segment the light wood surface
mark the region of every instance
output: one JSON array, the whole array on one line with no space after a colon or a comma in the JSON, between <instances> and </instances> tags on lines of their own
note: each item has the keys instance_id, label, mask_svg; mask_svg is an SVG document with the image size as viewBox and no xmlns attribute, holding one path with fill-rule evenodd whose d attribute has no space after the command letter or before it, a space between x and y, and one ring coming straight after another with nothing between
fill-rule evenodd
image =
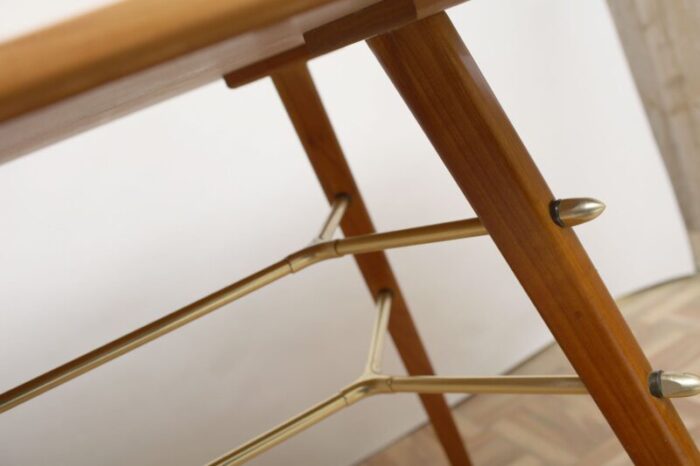
<instances>
[{"instance_id":1,"label":"light wood surface","mask_svg":"<svg viewBox=\"0 0 700 466\"><path fill-rule=\"evenodd\" d=\"M315 36L311 50L314 56L385 31L408 18L413 19L465 0L354 0L202 0L195 2L183 0L125 0L34 33L0 44L0 67L13 71L0 74L0 163L144 107L215 80L227 73L262 62L271 57L298 57L300 51L307 53L306 37Z\"/></svg>"},{"instance_id":2,"label":"light wood surface","mask_svg":"<svg viewBox=\"0 0 700 466\"><path fill-rule=\"evenodd\" d=\"M324 191L330 203L340 194L350 195L351 201L341 223L341 228L346 236L356 236L373 233L375 229L366 206L359 191L308 69L305 64L301 63L283 69L272 76L274 83ZM408 373L412 375L434 375L433 368L387 257L383 251L353 256L374 299L383 290L392 290L393 300L389 331ZM421 395L420 400L426 411L445 454L452 466L467 466L471 463L444 396L440 395Z\"/></svg>"},{"instance_id":3,"label":"light wood surface","mask_svg":"<svg viewBox=\"0 0 700 466\"><path fill-rule=\"evenodd\" d=\"M0 162L4 162L51 143L217 79L229 71L303 43L303 32L362 8L375 0L204 0L196 2L181 0L127 0L0 45L0 66L13 72L0 74Z\"/></svg>"},{"instance_id":4,"label":"light wood surface","mask_svg":"<svg viewBox=\"0 0 700 466\"><path fill-rule=\"evenodd\" d=\"M469 444L474 463L478 465L505 466L629 466L633 464L592 400L583 396L541 396L477 395L458 405L454 411L461 433ZM641 291L618 301L619 307L656 369L700 372L700 275ZM424 426L362 462L360 466L446 466L430 426ZM516 375L570 373L573 369L557 344L552 344L511 372ZM696 442L700 442L700 396L673 400L673 402Z\"/></svg>"},{"instance_id":5,"label":"light wood surface","mask_svg":"<svg viewBox=\"0 0 700 466\"><path fill-rule=\"evenodd\" d=\"M550 215L550 204L554 197L446 14L440 13L369 40L370 47L414 115L556 339L632 459L639 465L677 465L700 464L700 454L671 403L651 397L646 383L651 367L573 231L556 225Z\"/></svg>"},{"instance_id":6,"label":"light wood surface","mask_svg":"<svg viewBox=\"0 0 700 466\"><path fill-rule=\"evenodd\" d=\"M231 1L207 0L195 2L155 0L126 0L6 43L0 45L0 63L11 64L13 72L0 74L0 122L7 119L89 89L247 32L256 31L304 13L316 7L342 3L334 0L237 0ZM333 17L359 7L363 2L359 0L345 3ZM251 43L247 48L254 49L257 44ZM314 22L322 22L322 18L316 18Z\"/></svg>"}]
</instances>

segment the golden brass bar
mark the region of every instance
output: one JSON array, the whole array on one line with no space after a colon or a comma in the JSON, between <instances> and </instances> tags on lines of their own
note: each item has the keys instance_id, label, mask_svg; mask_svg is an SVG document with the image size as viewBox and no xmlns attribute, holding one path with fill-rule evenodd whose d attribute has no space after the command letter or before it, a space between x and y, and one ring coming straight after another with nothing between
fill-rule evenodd
<instances>
[{"instance_id":1,"label":"golden brass bar","mask_svg":"<svg viewBox=\"0 0 700 466\"><path fill-rule=\"evenodd\" d=\"M390 249L417 245L441 241L445 241L487 235L486 231L477 218L418 227L408 229L364 235L337 240L335 248L339 255L360 254Z\"/></svg>"},{"instance_id":2,"label":"golden brass bar","mask_svg":"<svg viewBox=\"0 0 700 466\"><path fill-rule=\"evenodd\" d=\"M364 376L332 397L208 464L208 466L240 465L298 433L321 421L330 415L366 397L378 394L404 393L433 394L457 393L464 394L581 395L589 393L578 376L512 376L478 377L406 376L376 375ZM663 372L664 382L671 383L681 377L693 376L696 381L700 378L692 374L669 373ZM668 395L666 397L692 396L687 391L682 394Z\"/></svg>"},{"instance_id":3,"label":"golden brass bar","mask_svg":"<svg viewBox=\"0 0 700 466\"><path fill-rule=\"evenodd\" d=\"M379 293L377 297L377 314L372 333L370 347L366 367L364 373L367 377L377 374L381 371L381 366L383 350L384 338L386 334L389 320L392 302L392 296L390 291L386 290Z\"/></svg>"},{"instance_id":4,"label":"golden brass bar","mask_svg":"<svg viewBox=\"0 0 700 466\"><path fill-rule=\"evenodd\" d=\"M207 464L207 466L227 466L243 464L258 455L302 431L318 423L329 416L345 408L370 395L385 392L385 378L377 377L376 378L362 379L346 387L338 393L271 430L253 439L245 444Z\"/></svg>"},{"instance_id":5,"label":"golden brass bar","mask_svg":"<svg viewBox=\"0 0 700 466\"><path fill-rule=\"evenodd\" d=\"M298 433L315 424L338 411L348 406L344 393L340 392L286 422L254 439L208 464L210 466L218 466L242 464L247 461Z\"/></svg>"},{"instance_id":6,"label":"golden brass bar","mask_svg":"<svg viewBox=\"0 0 700 466\"><path fill-rule=\"evenodd\" d=\"M330 415L368 396L403 392L410 393L586 393L586 389L576 376L521 376L487 377L391 376L380 374L383 344L391 310L392 296L390 291L386 290L379 293L376 302L377 314L374 322L365 371L357 380L333 396L211 462L207 466L227 466L243 464L254 457L326 418Z\"/></svg>"},{"instance_id":7,"label":"golden brass bar","mask_svg":"<svg viewBox=\"0 0 700 466\"><path fill-rule=\"evenodd\" d=\"M209 463L208 466L224 466L241 464L322 420L334 413L350 405L371 394L379 392L387 392L386 376L374 376L372 368L376 367L378 372L381 365L382 348L392 303L392 295L390 291L386 290L379 293L376 300L377 313L373 328L365 373L355 382L344 388L340 392L263 434L253 439L230 452Z\"/></svg>"},{"instance_id":8,"label":"golden brass bar","mask_svg":"<svg viewBox=\"0 0 700 466\"><path fill-rule=\"evenodd\" d=\"M240 465L298 433L321 421L330 415L367 397L378 394L412 393L419 394L444 394L449 393L472 394L509 394L576 395L589 394L579 376L568 375L546 376L505 376L471 377L455 376L451 377L437 376L393 376L380 373L383 341L390 315L392 301L390 291L386 290L379 294L376 301L377 313L372 331L370 347L365 370L358 379L333 396L211 462L206 466L225 466ZM655 397L682 397L700 393L700 375L656 371L649 376L650 391Z\"/></svg>"},{"instance_id":9,"label":"golden brass bar","mask_svg":"<svg viewBox=\"0 0 700 466\"><path fill-rule=\"evenodd\" d=\"M280 261L258 272L159 319L35 378L0 395L0 413L10 409L107 362L184 325L249 293L273 282L291 273L291 269L287 261Z\"/></svg>"},{"instance_id":10,"label":"golden brass bar","mask_svg":"<svg viewBox=\"0 0 700 466\"><path fill-rule=\"evenodd\" d=\"M368 253L382 250L457 239L487 235L488 233L478 218L430 225L395 231L359 236L337 240L335 248L339 255ZM559 200L559 216L566 221L566 226L574 226L591 220L599 216L606 206L600 201L589 198L576 198Z\"/></svg>"},{"instance_id":11,"label":"golden brass bar","mask_svg":"<svg viewBox=\"0 0 700 466\"><path fill-rule=\"evenodd\" d=\"M387 382L392 393L453 393L476 394L482 393L517 394L588 394L587 389L577 376L512 376L478 377L399 376L391 376Z\"/></svg>"},{"instance_id":12,"label":"golden brass bar","mask_svg":"<svg viewBox=\"0 0 700 466\"><path fill-rule=\"evenodd\" d=\"M331 211L317 238L317 242L330 240L335 232L337 230L350 202L350 197L345 194L339 194L335 199L333 205L332 203Z\"/></svg>"},{"instance_id":13,"label":"golden brass bar","mask_svg":"<svg viewBox=\"0 0 700 466\"><path fill-rule=\"evenodd\" d=\"M407 229L315 243L274 264L155 321L35 378L0 395L0 413L10 409L136 348L240 298L287 275L324 260L351 254L359 254L400 247L479 236L488 234L478 218ZM568 227L593 219L602 212L603 203L590 199L561 200L559 211L562 218L566 215ZM334 231L347 207L350 198L341 197L334 205L321 233L325 238Z\"/></svg>"}]
</instances>

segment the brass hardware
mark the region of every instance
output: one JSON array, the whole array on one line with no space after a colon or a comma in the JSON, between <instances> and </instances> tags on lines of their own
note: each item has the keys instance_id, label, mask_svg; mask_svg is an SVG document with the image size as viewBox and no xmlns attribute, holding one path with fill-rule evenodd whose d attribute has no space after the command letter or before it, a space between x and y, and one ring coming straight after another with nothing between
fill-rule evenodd
<instances>
[{"instance_id":1,"label":"brass hardware","mask_svg":"<svg viewBox=\"0 0 700 466\"><path fill-rule=\"evenodd\" d=\"M317 240L307 247L274 264L140 328L10 390L0 394L0 413L10 409L107 362L240 298L285 276L324 260L350 254L361 254L393 248L486 235L487 231L477 218L334 240L330 240L350 202L349 196L340 195L336 200ZM601 204L594 200L561 200L558 207L559 213L569 226L589 221L602 212Z\"/></svg>"},{"instance_id":2,"label":"brass hardware","mask_svg":"<svg viewBox=\"0 0 700 466\"><path fill-rule=\"evenodd\" d=\"M450 377L428 376L408 376L404 377L394 376L388 380L389 387L392 392L424 393L453 393L476 394L484 393L497 394L587 394L587 390L578 376L506 376L484 377Z\"/></svg>"},{"instance_id":3,"label":"brass hardware","mask_svg":"<svg viewBox=\"0 0 700 466\"><path fill-rule=\"evenodd\" d=\"M375 374L380 370L383 342L386 331L392 301L391 292L383 291L378 294L376 303L378 312L375 320L365 372L358 380L344 388L336 394L283 423L271 430L253 439L209 464L218 466L242 464L296 434L321 421L332 414L372 394L387 392L388 387L386 383L387 377Z\"/></svg>"},{"instance_id":4,"label":"brass hardware","mask_svg":"<svg viewBox=\"0 0 700 466\"><path fill-rule=\"evenodd\" d=\"M140 328L16 387L0 395L0 413L4 412L111 360L143 345L225 305L277 280L291 272L288 261L281 261L212 294Z\"/></svg>"},{"instance_id":5,"label":"brass hardware","mask_svg":"<svg viewBox=\"0 0 700 466\"><path fill-rule=\"evenodd\" d=\"M488 234L478 218L335 240L331 240L351 200L347 195L338 195L318 237L309 246L266 268L210 295L0 395L0 412L5 411L104 363L138 347L281 278L323 260L350 254L359 254L400 247L483 235ZM507 376L485 377L399 376L381 374L381 355L392 303L391 291L383 290L377 297L377 312L366 367L359 379L331 397L214 461L210 465L229 465L240 464L346 407L374 394L405 393L471 393L554 394L584 394L588 391L577 376ZM666 373L660 371L650 374L650 391L657 397L674 397L689 396L700 393L700 377L692 374L678 373ZM590 199L571 199L557 201L552 204L553 219L563 226L572 226L591 220L599 215L604 208L603 203Z\"/></svg>"},{"instance_id":6,"label":"brass hardware","mask_svg":"<svg viewBox=\"0 0 700 466\"><path fill-rule=\"evenodd\" d=\"M605 204L595 199L589 198L571 198L569 199L559 199L552 202L550 206L550 211L552 218L556 224L562 227L571 227L594 219L600 215L605 209Z\"/></svg>"},{"instance_id":7,"label":"brass hardware","mask_svg":"<svg viewBox=\"0 0 700 466\"><path fill-rule=\"evenodd\" d=\"M659 370L651 373L649 377L649 388L652 395L658 398L673 398L694 396L700 394L700 376L690 373L668 372Z\"/></svg>"},{"instance_id":8,"label":"brass hardware","mask_svg":"<svg viewBox=\"0 0 700 466\"><path fill-rule=\"evenodd\" d=\"M337 229L338 228L350 202L350 196L343 193L336 196L335 200L331 208L331 211L318 236L316 242L326 241L330 240Z\"/></svg>"},{"instance_id":9,"label":"brass hardware","mask_svg":"<svg viewBox=\"0 0 700 466\"><path fill-rule=\"evenodd\" d=\"M392 303L392 297L391 292L387 290L383 290L378 294L376 303L377 307L377 315L373 329L371 339L370 349L368 355L366 367L363 376L370 377L377 374L381 371L382 354L384 340L387 330Z\"/></svg>"},{"instance_id":10,"label":"brass hardware","mask_svg":"<svg viewBox=\"0 0 700 466\"><path fill-rule=\"evenodd\" d=\"M369 352L365 371L358 379L333 396L211 462L207 466L225 466L238 465L243 463L324 419L332 414L369 396L379 394L404 393L500 393L523 394L586 394L587 390L577 376L517 376L471 377L409 376L391 376L380 373L383 342L389 319L392 301L391 293L386 290L378 294L376 302L377 312L372 332Z\"/></svg>"}]
</instances>

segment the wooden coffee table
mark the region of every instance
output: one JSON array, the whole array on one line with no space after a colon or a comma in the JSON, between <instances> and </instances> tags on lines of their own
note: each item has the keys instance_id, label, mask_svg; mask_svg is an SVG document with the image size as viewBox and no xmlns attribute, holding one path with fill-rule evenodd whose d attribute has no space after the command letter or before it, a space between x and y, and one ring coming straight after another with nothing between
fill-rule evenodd
<instances>
[{"instance_id":1,"label":"wooden coffee table","mask_svg":"<svg viewBox=\"0 0 700 466\"><path fill-rule=\"evenodd\" d=\"M653 397L648 386L651 367L570 225L593 218L600 206L587 199L557 202L444 10L460 0L214 0L191 1L129 0L109 6L0 45L0 162L7 161L64 138L222 77L233 88L262 77L271 76L329 201L334 205L325 234L312 246L226 288L1 395L0 411L7 410L289 273L341 253L353 254L380 311L377 330L387 326L410 376L433 376L433 369L383 249L481 234L489 234L581 378L568 379L574 389L591 395L636 465L700 465L700 454L668 398L674 394L657 386ZM459 225L442 225L385 235L377 235L305 64L307 60L364 39L430 140L478 217ZM451 390L445 378L375 379L360 388L358 393L402 387L419 395L448 458L453 465L471 464L442 393L450 391L474 392L478 378L458 378ZM251 444L256 454L330 413L317 407L278 437L268 433ZM557 392L562 376L529 381L531 392ZM523 392L526 386L502 376L485 392ZM249 457L229 454L212 464L235 464ZM340 226L349 240L330 241L328 233ZM338 408L351 403L350 392L341 392ZM669 381L655 374L657 384ZM696 389L693 379L685 389Z\"/></svg>"}]
</instances>

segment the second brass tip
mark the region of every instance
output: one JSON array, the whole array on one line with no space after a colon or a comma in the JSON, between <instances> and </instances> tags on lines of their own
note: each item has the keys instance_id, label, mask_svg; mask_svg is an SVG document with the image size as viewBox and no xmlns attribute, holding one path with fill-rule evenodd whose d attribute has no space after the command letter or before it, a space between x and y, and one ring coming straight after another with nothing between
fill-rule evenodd
<instances>
[{"instance_id":1,"label":"second brass tip","mask_svg":"<svg viewBox=\"0 0 700 466\"><path fill-rule=\"evenodd\" d=\"M657 398L673 398L693 396L700 394L700 376L691 373L681 372L667 372L659 370L652 372L649 376L648 381L650 393Z\"/></svg>"},{"instance_id":2,"label":"second brass tip","mask_svg":"<svg viewBox=\"0 0 700 466\"><path fill-rule=\"evenodd\" d=\"M569 198L565 199L560 199L553 201L550 207L552 218L560 227L570 227L584 223L594 219L601 215L606 207L604 203L594 198Z\"/></svg>"}]
</instances>

